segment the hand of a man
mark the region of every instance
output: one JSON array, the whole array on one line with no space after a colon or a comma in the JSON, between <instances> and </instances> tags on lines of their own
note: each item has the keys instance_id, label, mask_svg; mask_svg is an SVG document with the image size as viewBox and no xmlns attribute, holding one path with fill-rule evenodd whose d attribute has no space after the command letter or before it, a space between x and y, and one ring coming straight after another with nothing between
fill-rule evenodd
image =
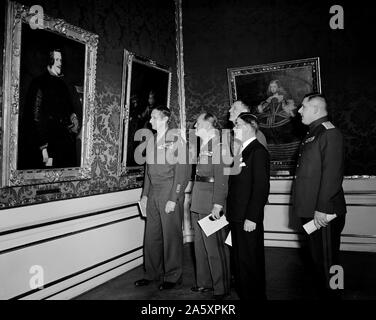
<instances>
[{"instance_id":1,"label":"hand of a man","mask_svg":"<svg viewBox=\"0 0 376 320\"><path fill-rule=\"evenodd\" d=\"M214 204L212 209L211 211L211 215L215 220L220 219L221 216L220 215L221 212L223 207L221 205L215 204Z\"/></svg>"},{"instance_id":2,"label":"hand of a man","mask_svg":"<svg viewBox=\"0 0 376 320\"><path fill-rule=\"evenodd\" d=\"M314 216L314 223L319 230L322 227L326 227L328 223L327 218L327 214L324 213L319 211L315 211Z\"/></svg>"},{"instance_id":3,"label":"hand of a man","mask_svg":"<svg viewBox=\"0 0 376 320\"><path fill-rule=\"evenodd\" d=\"M249 232L254 231L256 228L256 223L250 220L246 219L244 222L244 231Z\"/></svg>"},{"instance_id":4,"label":"hand of a man","mask_svg":"<svg viewBox=\"0 0 376 320\"><path fill-rule=\"evenodd\" d=\"M165 211L168 214L174 212L176 204L175 202L169 200L166 204Z\"/></svg>"},{"instance_id":5,"label":"hand of a man","mask_svg":"<svg viewBox=\"0 0 376 320\"><path fill-rule=\"evenodd\" d=\"M146 217L146 212L147 200L147 196L142 196L142 198L140 200L140 204L142 208L141 211L142 216L145 217Z\"/></svg>"},{"instance_id":6,"label":"hand of a man","mask_svg":"<svg viewBox=\"0 0 376 320\"><path fill-rule=\"evenodd\" d=\"M69 128L72 132L77 134L78 132L79 126L79 122L77 117L76 114L73 113L70 117L71 123L72 123L69 127Z\"/></svg>"}]
</instances>

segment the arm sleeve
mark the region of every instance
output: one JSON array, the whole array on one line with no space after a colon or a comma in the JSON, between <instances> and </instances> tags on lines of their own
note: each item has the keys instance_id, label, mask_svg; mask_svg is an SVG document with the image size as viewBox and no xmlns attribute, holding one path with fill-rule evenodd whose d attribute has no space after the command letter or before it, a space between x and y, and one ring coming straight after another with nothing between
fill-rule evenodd
<instances>
[{"instance_id":1,"label":"arm sleeve","mask_svg":"<svg viewBox=\"0 0 376 320\"><path fill-rule=\"evenodd\" d=\"M42 91L37 83L32 83L30 91L31 91L30 96L30 100L32 112L32 119L36 134L36 138L38 146L41 149L48 147L48 136L47 127L45 119L42 108L43 95Z\"/></svg>"},{"instance_id":2,"label":"arm sleeve","mask_svg":"<svg viewBox=\"0 0 376 320\"><path fill-rule=\"evenodd\" d=\"M155 139L154 135L151 135L146 137L146 157L144 181L142 196L148 196L150 190L151 182L149 174L149 163L153 163L150 159L150 156L153 160L154 156L154 143Z\"/></svg>"},{"instance_id":3,"label":"arm sleeve","mask_svg":"<svg viewBox=\"0 0 376 320\"><path fill-rule=\"evenodd\" d=\"M224 165L222 164L216 164L212 167L214 167L214 183L213 200L213 204L217 204L222 206L222 208L225 204L228 191L228 180L229 176L228 175L224 175Z\"/></svg>"},{"instance_id":4,"label":"arm sleeve","mask_svg":"<svg viewBox=\"0 0 376 320\"><path fill-rule=\"evenodd\" d=\"M321 175L320 186L316 206L316 210L328 214L334 214L334 198L342 189L344 165L343 144L343 137L339 130L335 129L328 129L320 138L321 164Z\"/></svg>"},{"instance_id":5,"label":"arm sleeve","mask_svg":"<svg viewBox=\"0 0 376 320\"><path fill-rule=\"evenodd\" d=\"M189 151L186 143L181 142L179 142L184 144L183 147L185 150L186 154L185 161L179 161L175 164L174 173L174 179L172 187L170 192L169 199L170 201L177 202L178 199L182 196L184 196L184 193L189 180L191 179L192 171L192 165L190 165L187 161L189 156Z\"/></svg>"},{"instance_id":6,"label":"arm sleeve","mask_svg":"<svg viewBox=\"0 0 376 320\"><path fill-rule=\"evenodd\" d=\"M255 150L252 161L252 170L253 180L251 188L252 192L247 206L246 215L246 219L250 220L257 223L263 214L264 208L268 198L270 185L269 159L268 152L264 148Z\"/></svg>"},{"instance_id":7,"label":"arm sleeve","mask_svg":"<svg viewBox=\"0 0 376 320\"><path fill-rule=\"evenodd\" d=\"M144 196L148 197L150 188L150 178L148 172L148 165L146 162L145 166L145 170L144 181L143 187L142 196Z\"/></svg>"}]
</instances>

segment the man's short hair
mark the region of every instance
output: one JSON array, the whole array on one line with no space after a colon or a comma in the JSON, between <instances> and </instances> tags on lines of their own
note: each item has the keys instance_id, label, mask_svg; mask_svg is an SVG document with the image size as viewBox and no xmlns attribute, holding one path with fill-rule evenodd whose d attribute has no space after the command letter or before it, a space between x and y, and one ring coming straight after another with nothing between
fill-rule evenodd
<instances>
[{"instance_id":1,"label":"man's short hair","mask_svg":"<svg viewBox=\"0 0 376 320\"><path fill-rule=\"evenodd\" d=\"M152 110L156 110L160 112L162 115L162 117L168 117L166 118L170 119L171 113L170 109L166 108L168 107L162 106L157 106L152 109Z\"/></svg>"},{"instance_id":2,"label":"man's short hair","mask_svg":"<svg viewBox=\"0 0 376 320\"><path fill-rule=\"evenodd\" d=\"M251 126L257 133L258 127L259 129L258 122L257 116L249 112L244 112L239 114L238 119L240 118L241 119L245 122L251 125Z\"/></svg>"},{"instance_id":3,"label":"man's short hair","mask_svg":"<svg viewBox=\"0 0 376 320\"><path fill-rule=\"evenodd\" d=\"M59 52L61 55L62 57L62 50L58 48L55 48L48 51L48 66L51 68L55 61L54 58L54 52Z\"/></svg>"},{"instance_id":4,"label":"man's short hair","mask_svg":"<svg viewBox=\"0 0 376 320\"><path fill-rule=\"evenodd\" d=\"M244 112L250 112L250 107L241 100L238 100L233 103L239 103L241 107L245 110L247 110Z\"/></svg>"},{"instance_id":5,"label":"man's short hair","mask_svg":"<svg viewBox=\"0 0 376 320\"><path fill-rule=\"evenodd\" d=\"M326 98L323 94L319 93L312 92L314 93L309 93L304 96L304 100L306 97L308 102L309 101L315 98L320 98L324 100L326 103Z\"/></svg>"},{"instance_id":6,"label":"man's short hair","mask_svg":"<svg viewBox=\"0 0 376 320\"><path fill-rule=\"evenodd\" d=\"M327 102L326 98L323 94L313 92L315 93L310 93L305 95L303 101L305 98L309 102L312 100L318 100L322 105L325 109L326 111L327 109Z\"/></svg>"},{"instance_id":7,"label":"man's short hair","mask_svg":"<svg viewBox=\"0 0 376 320\"><path fill-rule=\"evenodd\" d=\"M205 112L203 113L204 115L203 120L208 121L212 124L213 128L220 129L221 127L219 122L216 116L213 114L209 112Z\"/></svg>"}]
</instances>

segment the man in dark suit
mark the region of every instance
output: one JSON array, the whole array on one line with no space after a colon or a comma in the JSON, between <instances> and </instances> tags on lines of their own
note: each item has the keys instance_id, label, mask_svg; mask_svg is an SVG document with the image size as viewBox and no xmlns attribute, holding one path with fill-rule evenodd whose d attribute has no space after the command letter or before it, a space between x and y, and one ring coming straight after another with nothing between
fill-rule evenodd
<instances>
[{"instance_id":1,"label":"man in dark suit","mask_svg":"<svg viewBox=\"0 0 376 320\"><path fill-rule=\"evenodd\" d=\"M302 123L309 126L309 130L301 145L294 184L293 195L294 212L304 224L313 219L316 226L319 230L312 233L309 237L312 256L320 290L323 298L334 297L334 291L329 288L329 273L331 265L339 265L338 259L340 244L340 238L345 222L346 204L342 187L344 166L343 139L341 132L328 120L327 104L323 94L310 94L305 97L299 110L302 117ZM337 218L328 223L327 214L336 214Z\"/></svg>"},{"instance_id":2,"label":"man in dark suit","mask_svg":"<svg viewBox=\"0 0 376 320\"><path fill-rule=\"evenodd\" d=\"M266 149L256 138L256 133L258 129L257 118L250 113L242 113L236 120L234 129L236 138L243 141L238 154L234 157L240 157L239 161L234 160L240 167L240 173L230 176L227 203L227 213L226 217L230 224L231 231L236 283L240 299L255 299L266 300L265 287L264 230L263 226L264 212L264 207L267 201L270 187L270 172L269 155Z\"/></svg>"}]
</instances>

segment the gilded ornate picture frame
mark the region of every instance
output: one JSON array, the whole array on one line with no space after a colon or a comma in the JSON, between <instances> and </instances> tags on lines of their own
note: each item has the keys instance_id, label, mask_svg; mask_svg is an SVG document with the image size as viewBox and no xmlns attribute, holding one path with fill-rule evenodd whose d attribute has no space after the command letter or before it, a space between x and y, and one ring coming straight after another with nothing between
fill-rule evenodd
<instances>
[{"instance_id":1,"label":"gilded ornate picture frame","mask_svg":"<svg viewBox=\"0 0 376 320\"><path fill-rule=\"evenodd\" d=\"M241 100L248 105L253 113L258 117L260 130L264 133L268 144L268 148L271 158L271 175L285 177L294 175L299 145L302 138L306 132L306 128L301 123L298 110L304 95L313 92L321 93L321 85L319 57L305 59L227 69L230 100L231 104L237 100Z\"/></svg>"},{"instance_id":2,"label":"gilded ornate picture frame","mask_svg":"<svg viewBox=\"0 0 376 320\"><path fill-rule=\"evenodd\" d=\"M2 147L2 186L16 186L86 179L91 178L92 149L94 122L94 110L96 63L98 36L68 23L61 19L56 19L44 14L42 28L34 29L29 23L32 16L28 7L15 2L9 2L7 10L7 18L4 59L2 124L3 128Z\"/></svg>"},{"instance_id":3,"label":"gilded ornate picture frame","mask_svg":"<svg viewBox=\"0 0 376 320\"><path fill-rule=\"evenodd\" d=\"M152 132L151 126L149 122L151 110L156 106L161 106L170 107L170 97L172 72L170 67L159 64L152 60L124 50L123 71L122 84L120 134L119 148L118 170L120 175L129 174L143 175L143 164L137 163L134 158L134 154L141 141L135 141L135 133L140 129L148 129Z\"/></svg>"}]
</instances>

